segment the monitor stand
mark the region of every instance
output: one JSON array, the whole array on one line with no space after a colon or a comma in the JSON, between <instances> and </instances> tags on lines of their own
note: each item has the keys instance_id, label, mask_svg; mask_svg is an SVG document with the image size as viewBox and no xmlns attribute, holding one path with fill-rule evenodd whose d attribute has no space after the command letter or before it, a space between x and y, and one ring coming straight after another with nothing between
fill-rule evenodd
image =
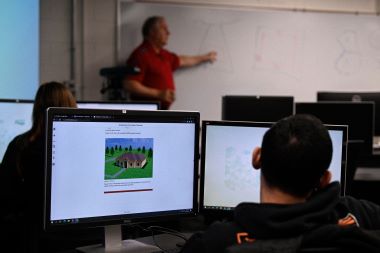
<instances>
[{"instance_id":1,"label":"monitor stand","mask_svg":"<svg viewBox=\"0 0 380 253\"><path fill-rule=\"evenodd\" d=\"M373 139L373 154L375 155L379 155L380 153L380 136L374 136Z\"/></svg>"},{"instance_id":2,"label":"monitor stand","mask_svg":"<svg viewBox=\"0 0 380 253\"><path fill-rule=\"evenodd\" d=\"M132 240L130 239L126 240L122 240L121 225L112 225L110 226L105 226L104 229L105 232L104 245L99 244L82 247L76 249L77 251L85 253L149 253L159 251L161 250L158 247L140 242L136 240Z\"/></svg>"}]
</instances>

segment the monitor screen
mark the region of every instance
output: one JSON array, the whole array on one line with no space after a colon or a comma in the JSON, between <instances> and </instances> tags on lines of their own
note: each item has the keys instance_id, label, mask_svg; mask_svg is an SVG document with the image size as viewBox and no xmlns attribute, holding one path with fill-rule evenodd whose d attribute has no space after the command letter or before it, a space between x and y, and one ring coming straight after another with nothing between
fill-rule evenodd
<instances>
[{"instance_id":1,"label":"monitor screen","mask_svg":"<svg viewBox=\"0 0 380 253\"><path fill-rule=\"evenodd\" d=\"M32 122L33 101L29 100L0 100L0 161L2 161L4 155L9 144L16 136L21 134L31 129Z\"/></svg>"},{"instance_id":2,"label":"monitor screen","mask_svg":"<svg viewBox=\"0 0 380 253\"><path fill-rule=\"evenodd\" d=\"M311 114L317 116L324 124L349 125L348 134L348 138L349 144L357 146L360 154L363 155L371 155L373 148L374 114L374 102L322 102L315 103L312 102L308 103L296 103L295 110L296 114Z\"/></svg>"},{"instance_id":3,"label":"monitor screen","mask_svg":"<svg viewBox=\"0 0 380 253\"><path fill-rule=\"evenodd\" d=\"M55 62L55 56L42 54L40 52L40 46L46 50L49 49L49 52L55 51L46 44L46 39L51 37L40 32L40 25L44 27L41 31L48 30L55 28L46 28L47 25L51 26L50 22L46 21L46 16L41 16L40 9L48 4L39 0L31 0L27 1L21 0L13 0L11 1L0 1L0 38L1 42L0 51L0 73L1 81L0 90L1 98L18 99L33 99L39 86L40 81L39 74L53 71L58 67L50 62ZM51 65L47 65L48 58ZM40 55L42 56L40 61Z\"/></svg>"},{"instance_id":4,"label":"monitor screen","mask_svg":"<svg viewBox=\"0 0 380 253\"><path fill-rule=\"evenodd\" d=\"M317 100L320 101L350 101L355 102L370 101L375 103L375 128L374 133L376 136L380 136L380 92L318 92L317 95Z\"/></svg>"},{"instance_id":5,"label":"monitor screen","mask_svg":"<svg viewBox=\"0 0 380 253\"><path fill-rule=\"evenodd\" d=\"M197 210L197 190L199 130L199 112L105 110L49 108L47 114L47 137L45 229L51 229L64 226L88 226L118 224L122 223L180 216L193 215Z\"/></svg>"},{"instance_id":6,"label":"monitor screen","mask_svg":"<svg viewBox=\"0 0 380 253\"><path fill-rule=\"evenodd\" d=\"M124 101L120 102L114 101L77 101L77 104L78 108L97 109L114 109L121 110L125 109L130 110L156 110L160 109L159 107L160 103L158 101L156 102L150 101L152 102L132 102L128 101L128 102Z\"/></svg>"},{"instance_id":7,"label":"monitor screen","mask_svg":"<svg viewBox=\"0 0 380 253\"><path fill-rule=\"evenodd\" d=\"M285 117L293 114L294 102L294 98L290 96L224 96L222 99L222 120L245 121L268 122L275 122Z\"/></svg>"},{"instance_id":8,"label":"monitor screen","mask_svg":"<svg viewBox=\"0 0 380 253\"><path fill-rule=\"evenodd\" d=\"M201 170L201 200L200 204L202 211L228 211L233 210L240 202L260 202L260 170L253 169L252 164L252 153L255 147L260 147L262 143L262 139L266 131L271 127L272 123L239 122L219 121L202 121L202 147ZM342 191L344 195L345 179L345 173L346 145L344 145L347 138L347 126L327 126L333 145L333 157L329 168L332 173L332 181L341 181Z\"/></svg>"}]
</instances>

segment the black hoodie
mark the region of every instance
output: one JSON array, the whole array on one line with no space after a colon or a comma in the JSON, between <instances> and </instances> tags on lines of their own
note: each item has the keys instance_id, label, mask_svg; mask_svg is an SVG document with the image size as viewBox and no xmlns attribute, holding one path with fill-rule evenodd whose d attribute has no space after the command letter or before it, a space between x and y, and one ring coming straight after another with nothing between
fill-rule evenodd
<instances>
[{"instance_id":1,"label":"black hoodie","mask_svg":"<svg viewBox=\"0 0 380 253\"><path fill-rule=\"evenodd\" d=\"M235 209L233 222L217 222L213 224L203 233L194 234L185 245L182 252L193 252L222 253L227 248L233 245L248 243L257 244L267 241L271 244L277 239L276 246L281 247L281 242L288 246L289 242L296 248L302 247L327 246L335 245L341 247L354 244L364 248L377 249L380 253L380 234L372 234L372 230L380 229L380 207L368 201L358 200L351 197L340 197L340 183L333 183L324 189L319 191L309 198L305 203L288 205L280 204L241 203ZM367 240L368 247L362 245L362 242ZM355 238L359 240L355 244Z\"/></svg>"}]
</instances>

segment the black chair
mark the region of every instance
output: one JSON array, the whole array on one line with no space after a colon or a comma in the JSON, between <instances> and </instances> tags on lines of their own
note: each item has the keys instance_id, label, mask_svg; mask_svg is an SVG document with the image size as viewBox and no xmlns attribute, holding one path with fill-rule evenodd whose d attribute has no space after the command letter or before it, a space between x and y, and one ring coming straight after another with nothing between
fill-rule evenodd
<instances>
[{"instance_id":1,"label":"black chair","mask_svg":"<svg viewBox=\"0 0 380 253\"><path fill-rule=\"evenodd\" d=\"M108 100L126 100L127 96L126 97L125 91L122 86L123 80L126 75L135 75L141 72L138 68L127 66L117 66L115 67L102 68L99 72L100 76L104 77L102 88L100 91L101 94L108 92Z\"/></svg>"}]
</instances>

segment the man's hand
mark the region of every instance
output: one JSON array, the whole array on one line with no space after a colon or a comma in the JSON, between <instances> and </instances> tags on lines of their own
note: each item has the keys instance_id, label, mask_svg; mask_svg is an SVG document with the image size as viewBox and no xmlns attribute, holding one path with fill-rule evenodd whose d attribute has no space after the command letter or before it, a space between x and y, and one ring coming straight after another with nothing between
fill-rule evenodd
<instances>
[{"instance_id":1,"label":"man's hand","mask_svg":"<svg viewBox=\"0 0 380 253\"><path fill-rule=\"evenodd\" d=\"M166 89L162 90L148 87L137 81L133 80L126 80L124 84L124 86L129 93L141 96L157 99L165 102L170 103L174 102L175 98L175 91L170 89Z\"/></svg>"},{"instance_id":2,"label":"man's hand","mask_svg":"<svg viewBox=\"0 0 380 253\"><path fill-rule=\"evenodd\" d=\"M189 56L181 55L179 56L180 62L180 67L189 67L197 65L202 63L209 62L213 63L217 58L217 52L215 51L211 51L205 54L194 56Z\"/></svg>"},{"instance_id":3,"label":"man's hand","mask_svg":"<svg viewBox=\"0 0 380 253\"><path fill-rule=\"evenodd\" d=\"M217 52L215 51L211 51L205 55L206 59L206 61L208 61L212 63L216 61L217 59Z\"/></svg>"},{"instance_id":4,"label":"man's hand","mask_svg":"<svg viewBox=\"0 0 380 253\"><path fill-rule=\"evenodd\" d=\"M160 89L159 94L158 96L161 101L164 101L168 103L173 103L175 100L175 91L170 89L164 89L166 90L161 90Z\"/></svg>"}]
</instances>

